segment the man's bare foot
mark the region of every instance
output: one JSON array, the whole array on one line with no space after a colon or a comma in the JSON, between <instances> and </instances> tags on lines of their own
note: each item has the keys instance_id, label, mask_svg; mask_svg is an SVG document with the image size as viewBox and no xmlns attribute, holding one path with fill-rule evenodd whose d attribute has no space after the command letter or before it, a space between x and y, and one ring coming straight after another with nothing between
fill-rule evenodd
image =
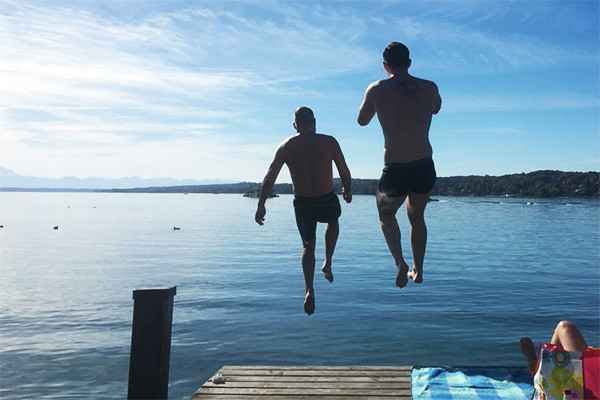
<instances>
[{"instance_id":1,"label":"man's bare foot","mask_svg":"<svg viewBox=\"0 0 600 400\"><path fill-rule=\"evenodd\" d=\"M520 340L520 347L521 351L526 358L528 370L532 377L536 374L535 367L537 359L534 344L530 338L526 337L522 337Z\"/></svg>"},{"instance_id":2,"label":"man's bare foot","mask_svg":"<svg viewBox=\"0 0 600 400\"><path fill-rule=\"evenodd\" d=\"M396 287L397 285L400 289L406 286L408 282L408 274L409 266L405 263L403 263L401 267L397 268Z\"/></svg>"},{"instance_id":3,"label":"man's bare foot","mask_svg":"<svg viewBox=\"0 0 600 400\"><path fill-rule=\"evenodd\" d=\"M334 277L331 269L331 262L329 261L330 262L325 261L323 266L322 269L321 269L326 280L328 280L330 283L333 282Z\"/></svg>"},{"instance_id":4,"label":"man's bare foot","mask_svg":"<svg viewBox=\"0 0 600 400\"><path fill-rule=\"evenodd\" d=\"M314 293L307 291L306 293L304 305L304 310L307 315L311 315L314 313L315 307L315 300Z\"/></svg>"},{"instance_id":5,"label":"man's bare foot","mask_svg":"<svg viewBox=\"0 0 600 400\"><path fill-rule=\"evenodd\" d=\"M409 272L408 273L408 277L412 279L415 283L419 284L423 282L423 273L422 268L420 271L413 267L413 270Z\"/></svg>"}]
</instances>

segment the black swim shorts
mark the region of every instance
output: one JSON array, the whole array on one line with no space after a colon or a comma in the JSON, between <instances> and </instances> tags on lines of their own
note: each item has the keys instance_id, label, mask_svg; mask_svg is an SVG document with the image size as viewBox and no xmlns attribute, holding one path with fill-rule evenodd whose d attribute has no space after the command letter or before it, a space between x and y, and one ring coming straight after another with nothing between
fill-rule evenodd
<instances>
[{"instance_id":1,"label":"black swim shorts","mask_svg":"<svg viewBox=\"0 0 600 400\"><path fill-rule=\"evenodd\" d=\"M293 202L295 213L297 226L303 242L309 242L314 240L316 236L316 226L317 222L328 223L336 221L341 216L341 209L338 197L332 192L318 197L305 197L296 195Z\"/></svg>"},{"instance_id":2,"label":"black swim shorts","mask_svg":"<svg viewBox=\"0 0 600 400\"><path fill-rule=\"evenodd\" d=\"M399 197L404 196L411 192L419 194L426 194L430 193L434 186L436 179L436 173L433 160L430 156L422 159L410 162L394 163L386 163L378 184L378 190L387 195L393 197Z\"/></svg>"}]
</instances>

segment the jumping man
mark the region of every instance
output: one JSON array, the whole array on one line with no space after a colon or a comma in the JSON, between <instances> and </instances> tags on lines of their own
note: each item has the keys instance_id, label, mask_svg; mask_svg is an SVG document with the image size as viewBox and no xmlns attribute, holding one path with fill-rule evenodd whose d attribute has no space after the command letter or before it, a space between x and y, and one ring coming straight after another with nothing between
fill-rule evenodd
<instances>
[{"instance_id":1,"label":"jumping man","mask_svg":"<svg viewBox=\"0 0 600 400\"><path fill-rule=\"evenodd\" d=\"M358 121L361 126L367 125L376 113L381 125L385 141L384 156L385 166L378 185L377 202L381 227L389 249L395 261L397 270L396 285L401 288L406 286L409 276L416 283L421 283L423 279L423 263L427 239L427 230L424 218L424 211L431 191L435 185L436 174L432 157L432 149L429 139L429 132L432 116L438 113L441 107L441 98L435 83L411 76L408 72L411 62L408 48L401 43L391 42L383 52L383 66L389 78L372 83L367 89L364 100L360 107ZM411 225L411 244L414 264L411 272L402 254L400 229L395 214L407 198L407 215Z\"/></svg>"},{"instance_id":2,"label":"jumping man","mask_svg":"<svg viewBox=\"0 0 600 400\"><path fill-rule=\"evenodd\" d=\"M309 315L313 314L315 309L315 296L313 284L314 279L316 228L317 222L326 223L325 232L325 258L322 268L323 275L329 282L333 282L332 258L339 233L338 217L342 214L338 198L333 191L333 182L332 161L335 163L341 179L343 199L348 203L352 201L351 188L351 176L340 147L336 139L331 136L316 133L316 122L312 110L307 107L300 107L295 111L293 125L297 134L286 139L278 148L262 184L255 219L259 225L263 225L266 213L265 204L283 164L287 164L292 178L296 221L303 245L301 260L306 288L304 310Z\"/></svg>"}]
</instances>

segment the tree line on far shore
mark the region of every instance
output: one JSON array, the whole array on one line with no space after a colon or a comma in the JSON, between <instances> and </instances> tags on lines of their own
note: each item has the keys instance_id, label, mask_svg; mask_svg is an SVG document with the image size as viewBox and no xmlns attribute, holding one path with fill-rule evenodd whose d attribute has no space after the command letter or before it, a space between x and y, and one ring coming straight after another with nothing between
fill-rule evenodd
<instances>
[{"instance_id":1,"label":"tree line on far shore","mask_svg":"<svg viewBox=\"0 0 600 400\"><path fill-rule=\"evenodd\" d=\"M472 176L440 178L436 184L433 194L453 196L504 196L546 198L553 197L598 198L600 194L600 172L566 172L545 170L526 173L507 175L497 177L487 176Z\"/></svg>"},{"instance_id":2,"label":"tree line on far shore","mask_svg":"<svg viewBox=\"0 0 600 400\"><path fill-rule=\"evenodd\" d=\"M468 176L438 177L431 196L500 196L546 198L555 197L588 198L600 198L600 172L568 172L543 170L534 172L499 176ZM249 191L257 191L260 187L260 183L243 182L231 184L141 188L133 189L116 189L108 191L115 192L188 193L245 193ZM378 179L352 179L352 194L374 195L377 190ZM291 184L275 184L274 191L279 194L292 194ZM338 194L341 190L341 184L337 177L334 181L334 189Z\"/></svg>"}]
</instances>

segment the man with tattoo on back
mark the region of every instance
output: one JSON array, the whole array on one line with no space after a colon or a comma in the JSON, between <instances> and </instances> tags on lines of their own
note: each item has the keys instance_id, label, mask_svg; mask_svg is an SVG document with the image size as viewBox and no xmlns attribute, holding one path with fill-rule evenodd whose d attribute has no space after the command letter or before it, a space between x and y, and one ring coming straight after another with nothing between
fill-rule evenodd
<instances>
[{"instance_id":1,"label":"man with tattoo on back","mask_svg":"<svg viewBox=\"0 0 600 400\"><path fill-rule=\"evenodd\" d=\"M441 107L441 98L435 83L411 76L408 72L411 62L408 48L400 42L391 42L383 52L383 65L389 78L372 83L367 89L359 111L358 122L361 126L367 125L376 113L381 125L385 141L384 150L384 169L378 185L377 204L381 227L397 268L396 285L401 288L406 286L409 277L416 283L421 283L423 279L423 263L427 239L427 230L424 218L424 213L430 193L435 184L436 174L432 156L432 149L429 139L429 130L433 115L438 113ZM402 254L400 229L396 217L396 212L407 199L407 212L411 228L410 239L414 263L411 272Z\"/></svg>"}]
</instances>

